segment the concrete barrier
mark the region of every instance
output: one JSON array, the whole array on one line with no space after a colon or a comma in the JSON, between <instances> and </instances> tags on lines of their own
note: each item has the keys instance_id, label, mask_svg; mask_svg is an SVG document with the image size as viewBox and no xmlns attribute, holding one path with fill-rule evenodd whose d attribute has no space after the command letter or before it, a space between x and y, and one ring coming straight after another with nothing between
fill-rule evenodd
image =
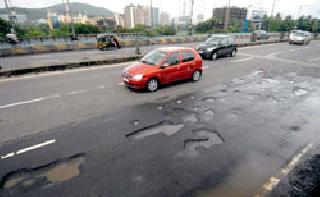
<instances>
[{"instance_id":1,"label":"concrete barrier","mask_svg":"<svg viewBox=\"0 0 320 197\"><path fill-rule=\"evenodd\" d=\"M40 44L34 45L30 47L24 47L4 48L0 49L0 57L16 56L23 55L38 54L40 53L53 52L71 51L82 50L98 48L96 42L76 42L72 43L62 43L47 45ZM139 38L138 41L140 46L145 46L165 44L183 43L202 42L207 39L207 35L195 35L197 36L181 37L174 37L152 38ZM229 34L235 36L236 44L240 46L250 45L257 42L251 42L251 33L238 33L236 34ZM270 38L263 43L268 43L269 41L273 41L277 42L287 41L288 35L289 34L285 34L285 39L280 41L280 33L271 33ZM124 47L134 47L136 43L136 39L120 39L120 45Z\"/></svg>"}]
</instances>

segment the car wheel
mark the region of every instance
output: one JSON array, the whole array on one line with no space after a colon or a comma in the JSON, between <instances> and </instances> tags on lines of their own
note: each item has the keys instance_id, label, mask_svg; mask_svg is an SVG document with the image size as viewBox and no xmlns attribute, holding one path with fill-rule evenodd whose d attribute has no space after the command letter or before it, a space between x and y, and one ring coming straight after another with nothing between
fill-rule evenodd
<instances>
[{"instance_id":1,"label":"car wheel","mask_svg":"<svg viewBox=\"0 0 320 197\"><path fill-rule=\"evenodd\" d=\"M199 70L197 70L193 72L192 79L194 81L199 81L201 76L201 74Z\"/></svg>"},{"instance_id":2,"label":"car wheel","mask_svg":"<svg viewBox=\"0 0 320 197\"><path fill-rule=\"evenodd\" d=\"M147 83L147 90L151 92L155 92L158 88L159 87L159 83L157 79L151 78L153 79L149 79Z\"/></svg>"},{"instance_id":3,"label":"car wheel","mask_svg":"<svg viewBox=\"0 0 320 197\"><path fill-rule=\"evenodd\" d=\"M236 51L234 49L230 54L231 58L232 57L236 56Z\"/></svg>"},{"instance_id":4,"label":"car wheel","mask_svg":"<svg viewBox=\"0 0 320 197\"><path fill-rule=\"evenodd\" d=\"M217 52L213 52L211 56L212 61L213 60L217 60L218 57Z\"/></svg>"}]
</instances>

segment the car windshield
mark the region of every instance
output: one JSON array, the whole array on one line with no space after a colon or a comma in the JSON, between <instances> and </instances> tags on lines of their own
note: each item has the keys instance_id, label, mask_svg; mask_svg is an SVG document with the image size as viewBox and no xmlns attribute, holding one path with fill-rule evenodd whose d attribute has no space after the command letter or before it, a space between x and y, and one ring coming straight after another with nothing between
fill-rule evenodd
<instances>
[{"instance_id":1,"label":"car windshield","mask_svg":"<svg viewBox=\"0 0 320 197\"><path fill-rule=\"evenodd\" d=\"M293 36L298 37L304 37L306 35L303 33L294 33Z\"/></svg>"},{"instance_id":2,"label":"car windshield","mask_svg":"<svg viewBox=\"0 0 320 197\"><path fill-rule=\"evenodd\" d=\"M215 45L217 45L220 41L221 43L224 38L218 37L217 37L212 37L206 40L206 44Z\"/></svg>"},{"instance_id":3,"label":"car windshield","mask_svg":"<svg viewBox=\"0 0 320 197\"><path fill-rule=\"evenodd\" d=\"M158 51L153 51L149 53L141 59L141 62L151 65L158 65L162 59L166 56L166 52Z\"/></svg>"}]
</instances>

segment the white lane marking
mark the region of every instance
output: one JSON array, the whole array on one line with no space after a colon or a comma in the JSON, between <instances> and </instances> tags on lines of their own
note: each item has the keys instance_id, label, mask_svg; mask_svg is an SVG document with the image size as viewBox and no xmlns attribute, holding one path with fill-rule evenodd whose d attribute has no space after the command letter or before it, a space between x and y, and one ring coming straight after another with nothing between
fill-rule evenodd
<instances>
[{"instance_id":1,"label":"white lane marking","mask_svg":"<svg viewBox=\"0 0 320 197\"><path fill-rule=\"evenodd\" d=\"M249 57L247 58L242 59L231 61L229 62L231 63L235 63L240 62L249 61L255 58L253 57Z\"/></svg>"},{"instance_id":2,"label":"white lane marking","mask_svg":"<svg viewBox=\"0 0 320 197\"><path fill-rule=\"evenodd\" d=\"M7 104L2 106L0 106L0 109L15 107L19 105L28 104L42 101L50 99L58 98L62 96L58 94L54 95L48 97L44 97L33 99L32 100L19 102Z\"/></svg>"},{"instance_id":3,"label":"white lane marking","mask_svg":"<svg viewBox=\"0 0 320 197\"><path fill-rule=\"evenodd\" d=\"M98 88L102 90L103 89L104 89L106 88L102 85Z\"/></svg>"},{"instance_id":4,"label":"white lane marking","mask_svg":"<svg viewBox=\"0 0 320 197\"><path fill-rule=\"evenodd\" d=\"M288 51L292 52L296 51L296 49L291 49Z\"/></svg>"},{"instance_id":5,"label":"white lane marking","mask_svg":"<svg viewBox=\"0 0 320 197\"><path fill-rule=\"evenodd\" d=\"M62 94L62 95L58 94L53 95L46 97L36 98L31 100L18 102L14 103L6 104L7 105L0 106L0 109L2 109L14 107L21 105L33 103L39 102L51 99L59 98L63 95L64 96L67 96L79 94L87 92L86 90L78 90L76 91L75 91L67 93Z\"/></svg>"},{"instance_id":6,"label":"white lane marking","mask_svg":"<svg viewBox=\"0 0 320 197\"><path fill-rule=\"evenodd\" d=\"M16 156L17 155L22 154L28 152L32 150L38 149L48 145L56 143L56 140L54 139L50 140L49 140L39 144L33 145L29 147L18 150L14 152L12 152L0 157L2 159L0 160Z\"/></svg>"},{"instance_id":7,"label":"white lane marking","mask_svg":"<svg viewBox=\"0 0 320 197\"><path fill-rule=\"evenodd\" d=\"M280 182L281 178L282 178L288 175L294 168L307 152L313 147L313 143L309 143L308 145L301 150L301 152L300 152L292 158L292 159L285 167L280 170L280 174L279 172L278 175L270 177L268 181L264 184L263 184L261 193L259 194L253 195L256 197L264 196L273 190Z\"/></svg>"},{"instance_id":8,"label":"white lane marking","mask_svg":"<svg viewBox=\"0 0 320 197\"><path fill-rule=\"evenodd\" d=\"M203 70L205 70L209 69L209 66L203 66Z\"/></svg>"},{"instance_id":9,"label":"white lane marking","mask_svg":"<svg viewBox=\"0 0 320 197\"><path fill-rule=\"evenodd\" d=\"M123 82L118 83L119 86L122 86L126 84Z\"/></svg>"},{"instance_id":10,"label":"white lane marking","mask_svg":"<svg viewBox=\"0 0 320 197\"><path fill-rule=\"evenodd\" d=\"M66 93L63 95L72 95L79 94L87 92L86 90L76 90L78 91L68 92L70 93Z\"/></svg>"}]
</instances>

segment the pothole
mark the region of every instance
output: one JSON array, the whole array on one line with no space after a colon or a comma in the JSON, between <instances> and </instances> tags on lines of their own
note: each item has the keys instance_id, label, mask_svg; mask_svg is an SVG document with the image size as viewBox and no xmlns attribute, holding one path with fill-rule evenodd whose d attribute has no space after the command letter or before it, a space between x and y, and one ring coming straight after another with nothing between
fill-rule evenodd
<instances>
[{"instance_id":1,"label":"pothole","mask_svg":"<svg viewBox=\"0 0 320 197\"><path fill-rule=\"evenodd\" d=\"M301 130L301 129L300 125L291 125L290 127L289 125L289 130L293 131L297 131Z\"/></svg>"},{"instance_id":2,"label":"pothole","mask_svg":"<svg viewBox=\"0 0 320 197\"><path fill-rule=\"evenodd\" d=\"M212 116L212 118L215 114L213 110L209 109L209 110L204 111L204 115L207 116Z\"/></svg>"},{"instance_id":3,"label":"pothole","mask_svg":"<svg viewBox=\"0 0 320 197\"><path fill-rule=\"evenodd\" d=\"M154 135L163 134L167 136L171 136L175 134L181 130L185 126L181 124L178 124L176 125L166 121L162 121L157 123L132 132L126 135L127 138L140 139L150 136Z\"/></svg>"},{"instance_id":4,"label":"pothole","mask_svg":"<svg viewBox=\"0 0 320 197\"><path fill-rule=\"evenodd\" d=\"M198 136L200 138L186 139L184 143L184 148L190 151L196 151L201 148L205 148L207 149L214 145L222 144L224 141L224 139L215 131L208 130L204 129L202 129L194 131L194 134Z\"/></svg>"},{"instance_id":5,"label":"pothole","mask_svg":"<svg viewBox=\"0 0 320 197\"><path fill-rule=\"evenodd\" d=\"M44 184L61 182L65 181L70 180L75 177L80 175L80 166L85 160L84 154L78 154L66 159L55 161L46 165L34 168L26 168L11 172L2 178L0 186L0 189L10 189L14 187L19 186L25 189L28 189L28 187L32 187L35 183L40 184Z\"/></svg>"},{"instance_id":6,"label":"pothole","mask_svg":"<svg viewBox=\"0 0 320 197\"><path fill-rule=\"evenodd\" d=\"M194 114L190 114L192 115L187 115L183 117L183 121L186 122L190 122L195 123L199 121L199 118Z\"/></svg>"},{"instance_id":7,"label":"pothole","mask_svg":"<svg viewBox=\"0 0 320 197\"><path fill-rule=\"evenodd\" d=\"M301 88L297 88L295 89L294 90L294 94L297 96L302 96L308 94L308 90L306 89Z\"/></svg>"},{"instance_id":8,"label":"pothole","mask_svg":"<svg viewBox=\"0 0 320 197\"><path fill-rule=\"evenodd\" d=\"M205 102L212 103L217 101L217 98L213 97L208 97L201 99Z\"/></svg>"},{"instance_id":9,"label":"pothole","mask_svg":"<svg viewBox=\"0 0 320 197\"><path fill-rule=\"evenodd\" d=\"M232 109L232 110L228 112L228 117L232 118L233 119L237 118L243 113L238 109Z\"/></svg>"}]
</instances>

